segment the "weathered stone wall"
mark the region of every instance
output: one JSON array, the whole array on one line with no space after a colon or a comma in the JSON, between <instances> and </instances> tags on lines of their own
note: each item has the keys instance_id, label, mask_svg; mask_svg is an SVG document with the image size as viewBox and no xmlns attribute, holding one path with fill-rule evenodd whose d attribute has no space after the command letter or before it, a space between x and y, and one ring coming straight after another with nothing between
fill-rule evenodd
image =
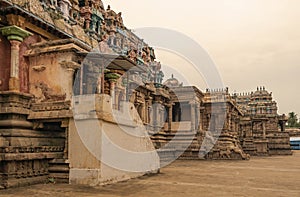
<instances>
[{"instance_id":1,"label":"weathered stone wall","mask_svg":"<svg viewBox=\"0 0 300 197\"><path fill-rule=\"evenodd\" d=\"M42 40L41 39L39 35L33 35L29 37L28 37L21 43L20 48L20 52L19 56L20 66L19 74L20 82L20 91L22 92L29 93L29 83L30 85L29 76L30 62L28 58L23 55L27 52L26 51L30 49L30 45L38 42Z\"/></svg>"},{"instance_id":2,"label":"weathered stone wall","mask_svg":"<svg viewBox=\"0 0 300 197\"><path fill-rule=\"evenodd\" d=\"M32 113L30 104L32 97L29 95L17 93L8 92L0 94L0 136L1 140L0 147L0 165L2 180L1 178L0 187L4 188L21 186L36 183L46 183L49 176L49 163L52 159L63 158L65 143L65 130L56 125L60 123L47 123L43 126L38 128L35 122L28 120L28 116Z\"/></svg>"}]
</instances>

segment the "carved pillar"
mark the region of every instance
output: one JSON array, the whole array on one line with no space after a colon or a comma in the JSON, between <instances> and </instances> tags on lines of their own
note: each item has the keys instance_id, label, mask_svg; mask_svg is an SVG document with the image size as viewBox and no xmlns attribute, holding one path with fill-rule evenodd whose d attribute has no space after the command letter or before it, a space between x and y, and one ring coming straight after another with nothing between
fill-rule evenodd
<instances>
[{"instance_id":1,"label":"carved pillar","mask_svg":"<svg viewBox=\"0 0 300 197\"><path fill-rule=\"evenodd\" d=\"M9 90L11 91L15 91L19 92L20 90L19 70L20 65L19 64L19 54L20 52L19 47L25 38L32 35L31 33L21 28L14 25L12 26L4 27L0 29L0 31L2 35L7 37L11 44L11 66L9 84Z\"/></svg>"}]
</instances>

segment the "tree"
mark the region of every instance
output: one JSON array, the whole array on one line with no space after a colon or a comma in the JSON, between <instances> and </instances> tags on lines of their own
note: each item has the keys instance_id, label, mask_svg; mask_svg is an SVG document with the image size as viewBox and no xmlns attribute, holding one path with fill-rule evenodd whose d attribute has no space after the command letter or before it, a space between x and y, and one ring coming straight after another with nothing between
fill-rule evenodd
<instances>
[{"instance_id":1,"label":"tree","mask_svg":"<svg viewBox=\"0 0 300 197\"><path fill-rule=\"evenodd\" d=\"M300 125L300 123L298 121L298 115L294 112L290 112L289 115L287 123L288 123L288 127L299 127Z\"/></svg>"}]
</instances>

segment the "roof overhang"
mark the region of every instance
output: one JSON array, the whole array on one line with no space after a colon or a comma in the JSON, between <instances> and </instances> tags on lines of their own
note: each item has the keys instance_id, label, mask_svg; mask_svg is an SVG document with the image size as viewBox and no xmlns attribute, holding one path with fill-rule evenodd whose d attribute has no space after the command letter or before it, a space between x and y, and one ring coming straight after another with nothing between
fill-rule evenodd
<instances>
[{"instance_id":1,"label":"roof overhang","mask_svg":"<svg viewBox=\"0 0 300 197\"><path fill-rule=\"evenodd\" d=\"M114 70L131 71L142 72L146 72L146 69L142 66L138 65L131 60L127 57L122 55L114 54L104 54L97 52L90 52L88 53L84 52L80 52L76 54L78 54L83 57L84 57L84 60L91 61L96 64L100 64L105 67L105 68Z\"/></svg>"}]
</instances>

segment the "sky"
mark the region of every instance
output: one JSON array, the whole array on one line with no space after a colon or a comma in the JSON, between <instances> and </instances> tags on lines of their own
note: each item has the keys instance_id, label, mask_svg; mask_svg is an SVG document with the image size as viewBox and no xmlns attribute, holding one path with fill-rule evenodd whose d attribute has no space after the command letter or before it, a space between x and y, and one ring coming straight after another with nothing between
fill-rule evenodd
<instances>
[{"instance_id":1,"label":"sky","mask_svg":"<svg viewBox=\"0 0 300 197\"><path fill-rule=\"evenodd\" d=\"M225 86L232 92L248 92L255 91L257 86L265 86L268 91L273 92L274 99L278 102L279 112L287 114L292 111L300 115L300 95L299 91L300 73L300 0L193 0L185 1L163 0L128 0L124 1L116 0L103 0L105 6L110 5L113 10L122 13L124 23L127 28L132 29L147 27L162 27L180 32L194 40L207 52L215 63ZM180 75L188 76L192 85L197 85L203 92L205 88L205 80L193 75L192 65L185 57L160 49L156 49L157 58L163 65L167 80L172 73L181 80Z\"/></svg>"}]
</instances>

